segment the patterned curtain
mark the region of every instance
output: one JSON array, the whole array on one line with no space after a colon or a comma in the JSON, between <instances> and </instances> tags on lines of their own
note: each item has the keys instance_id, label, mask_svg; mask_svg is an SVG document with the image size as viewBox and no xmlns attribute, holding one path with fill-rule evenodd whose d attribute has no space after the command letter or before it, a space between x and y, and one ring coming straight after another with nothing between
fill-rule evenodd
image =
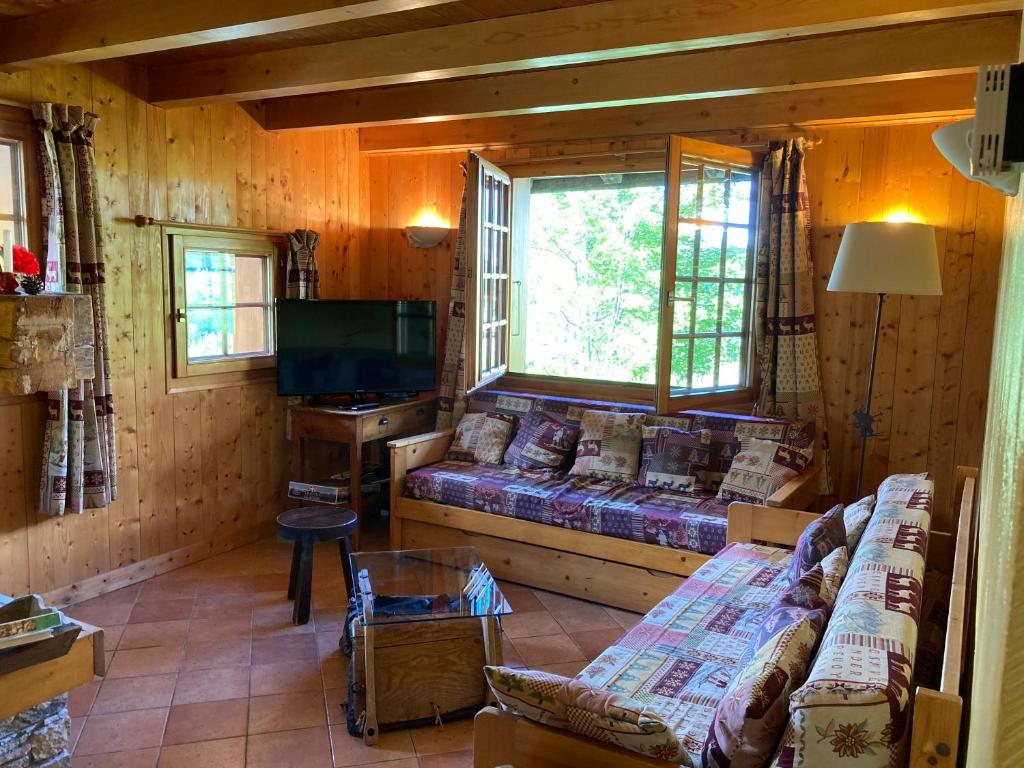
<instances>
[{"instance_id":1,"label":"patterned curtain","mask_svg":"<svg viewBox=\"0 0 1024 768\"><path fill-rule=\"evenodd\" d=\"M760 364L760 392L755 414L812 422L823 413L823 398L820 380L814 304L814 273L810 242L810 212L804 167L804 148L801 140L771 142L760 179L759 230L756 270L755 342ZM823 458L822 493L831 493L827 434L821 439L826 452Z\"/></svg>"},{"instance_id":2,"label":"patterned curtain","mask_svg":"<svg viewBox=\"0 0 1024 768\"><path fill-rule=\"evenodd\" d=\"M467 191L464 185L459 221L459 226L453 263L452 281L445 349L439 394L439 403L435 429L440 430L450 428L459 423L466 409L465 340L466 321L465 300L467 273L466 244L467 204ZM463 166L464 175L467 169Z\"/></svg>"},{"instance_id":3,"label":"patterned curtain","mask_svg":"<svg viewBox=\"0 0 1024 768\"><path fill-rule=\"evenodd\" d=\"M287 298L306 299L319 299L319 275L314 253L320 242L320 234L311 230L297 229L294 233L288 235L289 249L287 264L287 281L286 294Z\"/></svg>"},{"instance_id":4,"label":"patterned curtain","mask_svg":"<svg viewBox=\"0 0 1024 768\"><path fill-rule=\"evenodd\" d=\"M48 412L44 435L40 495L40 513L54 515L82 512L84 508L102 508L117 498L115 429L106 316L103 241L93 138L97 117L80 107L61 104L37 103L33 105L33 115L42 135L40 143L40 166L47 289L85 294L91 297L94 331L94 379L80 381L75 389L48 393Z\"/></svg>"}]
</instances>

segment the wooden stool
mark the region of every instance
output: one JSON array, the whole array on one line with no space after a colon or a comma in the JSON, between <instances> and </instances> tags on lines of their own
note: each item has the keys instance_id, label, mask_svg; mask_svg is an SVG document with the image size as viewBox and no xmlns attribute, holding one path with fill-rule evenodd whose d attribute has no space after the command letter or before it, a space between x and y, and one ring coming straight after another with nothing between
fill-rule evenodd
<instances>
[{"instance_id":1,"label":"wooden stool","mask_svg":"<svg viewBox=\"0 0 1024 768\"><path fill-rule=\"evenodd\" d=\"M313 563L313 544L318 541L338 541L345 586L349 598L354 593L350 561L351 548L350 537L355 534L358 527L358 519L355 513L347 508L303 507L281 513L277 518L278 537L294 543L288 591L288 598L294 600L293 623L304 624L308 622L310 613L312 571Z\"/></svg>"}]
</instances>

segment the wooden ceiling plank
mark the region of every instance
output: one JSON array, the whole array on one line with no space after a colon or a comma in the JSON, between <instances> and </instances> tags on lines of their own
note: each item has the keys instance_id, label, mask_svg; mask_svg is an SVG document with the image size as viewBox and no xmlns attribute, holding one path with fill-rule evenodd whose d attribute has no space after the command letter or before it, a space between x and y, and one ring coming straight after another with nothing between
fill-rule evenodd
<instances>
[{"instance_id":1,"label":"wooden ceiling plank","mask_svg":"<svg viewBox=\"0 0 1024 768\"><path fill-rule=\"evenodd\" d=\"M656 0L609 0L599 3L383 36L156 67L150 69L150 100L163 106L178 106L212 100L244 100L479 75L694 50L946 18L1018 11L1018 0L850 0L846 2L795 3L790 0L737 0L728 4Z\"/></svg>"},{"instance_id":2,"label":"wooden ceiling plank","mask_svg":"<svg viewBox=\"0 0 1024 768\"><path fill-rule=\"evenodd\" d=\"M705 100L662 103L595 110L582 110L430 123L420 123L364 128L359 131L361 151L371 152L492 147L611 137L660 136L672 133L694 134L741 135L776 126L801 127L876 121L962 117L972 114L976 77L968 74L850 85L794 92L744 95Z\"/></svg>"},{"instance_id":3,"label":"wooden ceiling plank","mask_svg":"<svg viewBox=\"0 0 1024 768\"><path fill-rule=\"evenodd\" d=\"M456 0L291 0L285 4L277 0L247 0L240 2L201 0L96 0L90 3L61 6L39 13L0 22L0 69L8 71L27 68L99 60L290 31L418 9L451 4Z\"/></svg>"},{"instance_id":4,"label":"wooden ceiling plank","mask_svg":"<svg viewBox=\"0 0 1024 768\"><path fill-rule=\"evenodd\" d=\"M525 114L533 112L687 100L781 90L807 89L852 81L918 76L924 73L966 71L983 63L1015 62L1021 14L1012 13L961 20L945 20L920 24L647 58L450 81L438 81L360 91L344 91L268 100L264 102L268 130L335 125L359 126Z\"/></svg>"}]
</instances>

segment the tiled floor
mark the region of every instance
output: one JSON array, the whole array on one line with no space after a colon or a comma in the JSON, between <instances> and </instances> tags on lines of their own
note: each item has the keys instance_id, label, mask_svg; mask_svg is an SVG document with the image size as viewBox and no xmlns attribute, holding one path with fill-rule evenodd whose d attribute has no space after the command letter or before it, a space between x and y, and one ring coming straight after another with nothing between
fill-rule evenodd
<instances>
[{"instance_id":1,"label":"tiled floor","mask_svg":"<svg viewBox=\"0 0 1024 768\"><path fill-rule=\"evenodd\" d=\"M336 548L324 545L315 552L312 619L306 626L293 626L286 590L290 545L267 540L73 606L67 613L105 628L108 674L71 694L73 768L320 768L362 766L385 768L469 768L472 764L472 720L456 721L443 726L385 733L376 747L368 748L347 733L340 703L346 695L347 661L337 649L343 623L345 595ZM504 662L510 666L531 666L573 676L640 617L629 613L515 585L506 585L505 592L516 613L504 619Z\"/></svg>"}]
</instances>

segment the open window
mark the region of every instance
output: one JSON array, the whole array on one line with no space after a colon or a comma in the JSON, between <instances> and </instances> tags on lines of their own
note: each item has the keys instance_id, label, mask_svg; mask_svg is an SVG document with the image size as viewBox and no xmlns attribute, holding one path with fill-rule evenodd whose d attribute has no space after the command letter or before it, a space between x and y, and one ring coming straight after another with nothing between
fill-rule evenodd
<instances>
[{"instance_id":1,"label":"open window","mask_svg":"<svg viewBox=\"0 0 1024 768\"><path fill-rule=\"evenodd\" d=\"M13 267L13 246L18 245L27 248L45 262L45 256L40 251L39 205L37 155L38 130L34 125L30 110L0 105L0 270L11 271Z\"/></svg>"},{"instance_id":2,"label":"open window","mask_svg":"<svg viewBox=\"0 0 1024 768\"><path fill-rule=\"evenodd\" d=\"M166 233L170 255L171 291L171 318L173 326L173 363L175 379L269 368L275 366L274 306L277 251L273 241L262 235L205 233L201 231L169 229Z\"/></svg>"}]
</instances>

